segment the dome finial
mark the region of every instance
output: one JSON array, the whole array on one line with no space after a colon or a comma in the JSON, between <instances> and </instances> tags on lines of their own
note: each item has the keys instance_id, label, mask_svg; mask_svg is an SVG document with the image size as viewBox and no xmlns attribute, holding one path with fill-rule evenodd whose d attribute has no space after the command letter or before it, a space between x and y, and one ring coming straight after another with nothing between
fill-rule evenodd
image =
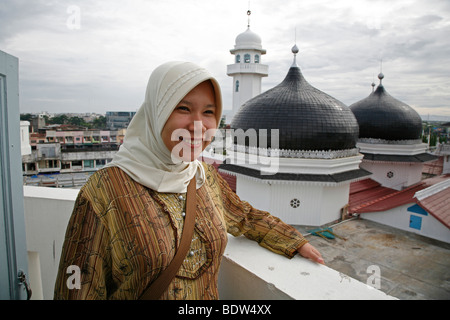
<instances>
[{"instance_id":1,"label":"dome finial","mask_svg":"<svg viewBox=\"0 0 450 320\"><path fill-rule=\"evenodd\" d=\"M294 55L294 60L292 66L298 67L296 60L296 56L299 51L299 50L296 44L296 28L295 31L295 40L294 45L291 49L291 50Z\"/></svg>"},{"instance_id":2,"label":"dome finial","mask_svg":"<svg viewBox=\"0 0 450 320\"><path fill-rule=\"evenodd\" d=\"M296 44L295 43L291 50L294 55L294 60L292 66L293 67L298 67L296 60L296 56L299 51L299 50Z\"/></svg>"},{"instance_id":3,"label":"dome finial","mask_svg":"<svg viewBox=\"0 0 450 320\"><path fill-rule=\"evenodd\" d=\"M247 14L248 16L248 28L250 28L250 17L251 13L250 6L250 1L249 1Z\"/></svg>"},{"instance_id":4,"label":"dome finial","mask_svg":"<svg viewBox=\"0 0 450 320\"><path fill-rule=\"evenodd\" d=\"M375 90L375 86L376 86L374 78L374 74L373 76L373 80L371 85L372 87L372 94Z\"/></svg>"},{"instance_id":5,"label":"dome finial","mask_svg":"<svg viewBox=\"0 0 450 320\"><path fill-rule=\"evenodd\" d=\"M295 43L291 50L293 52L294 56L299 52L299 50L296 44Z\"/></svg>"},{"instance_id":6,"label":"dome finial","mask_svg":"<svg viewBox=\"0 0 450 320\"><path fill-rule=\"evenodd\" d=\"M380 81L380 84L378 85L382 86L382 81L384 77L384 75L381 71L379 75L378 76L378 77Z\"/></svg>"},{"instance_id":7,"label":"dome finial","mask_svg":"<svg viewBox=\"0 0 450 320\"><path fill-rule=\"evenodd\" d=\"M380 61L380 72L378 76L379 80L380 80L380 84L378 85L382 86L382 81L384 77L384 74L382 72L382 58Z\"/></svg>"}]
</instances>

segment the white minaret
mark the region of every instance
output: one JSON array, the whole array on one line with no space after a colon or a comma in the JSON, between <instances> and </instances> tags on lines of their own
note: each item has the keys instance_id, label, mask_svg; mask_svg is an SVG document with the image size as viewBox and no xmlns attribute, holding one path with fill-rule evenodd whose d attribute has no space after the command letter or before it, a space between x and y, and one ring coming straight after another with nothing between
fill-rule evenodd
<instances>
[{"instance_id":1,"label":"white minaret","mask_svg":"<svg viewBox=\"0 0 450 320\"><path fill-rule=\"evenodd\" d=\"M250 30L250 17L251 11L248 9L247 14L249 17L247 30L236 37L234 49L229 50L235 56L235 60L233 64L227 66L227 75L233 77L233 83L232 87L233 97L233 102L232 111L227 113L227 123L230 123L233 117L244 103L250 99L261 93L261 78L268 76L268 65L261 64L261 56L266 54L266 50L262 48L261 39L258 35Z\"/></svg>"}]
</instances>

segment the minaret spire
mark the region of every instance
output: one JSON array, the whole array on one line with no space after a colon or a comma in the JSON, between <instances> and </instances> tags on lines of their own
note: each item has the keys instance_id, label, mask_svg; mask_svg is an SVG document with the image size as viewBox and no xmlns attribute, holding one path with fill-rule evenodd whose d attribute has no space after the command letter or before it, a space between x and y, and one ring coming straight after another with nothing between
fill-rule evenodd
<instances>
[{"instance_id":1,"label":"minaret spire","mask_svg":"<svg viewBox=\"0 0 450 320\"><path fill-rule=\"evenodd\" d=\"M250 17L251 13L250 6L250 0L249 3L248 8L249 8L247 12L248 18L248 25L247 25L249 29L250 27Z\"/></svg>"}]
</instances>

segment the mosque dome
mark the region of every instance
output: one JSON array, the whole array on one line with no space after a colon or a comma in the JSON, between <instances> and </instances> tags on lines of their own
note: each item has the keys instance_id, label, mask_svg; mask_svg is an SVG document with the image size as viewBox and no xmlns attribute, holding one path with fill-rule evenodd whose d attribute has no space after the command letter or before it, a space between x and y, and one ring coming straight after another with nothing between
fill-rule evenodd
<instances>
[{"instance_id":1,"label":"mosque dome","mask_svg":"<svg viewBox=\"0 0 450 320\"><path fill-rule=\"evenodd\" d=\"M378 139L392 141L411 140L415 140L419 139L422 131L422 120L418 113L412 108L406 104L394 98L387 92L382 84L382 80L384 76L381 72L378 77L380 80L380 84L375 91L371 93L368 97L353 104L350 107L358 122L359 126L359 139Z\"/></svg>"},{"instance_id":2,"label":"mosque dome","mask_svg":"<svg viewBox=\"0 0 450 320\"><path fill-rule=\"evenodd\" d=\"M245 49L258 50L263 50L262 47L262 41L260 36L254 32L252 32L249 26L246 31L238 35L235 40L235 46L234 50L241 50Z\"/></svg>"},{"instance_id":3,"label":"mosque dome","mask_svg":"<svg viewBox=\"0 0 450 320\"><path fill-rule=\"evenodd\" d=\"M262 132L267 132L267 146L257 145L261 147L276 148L271 145L271 129L279 129L278 149L287 150L304 150L318 151L343 150L355 148L358 137L358 123L350 109L341 102L327 94L315 88L306 81L294 59L294 63L290 68L284 80L279 85L245 102L233 119L230 126L233 130L240 129L245 130L255 129L259 137ZM292 50L295 55L298 51L295 45Z\"/></svg>"}]
</instances>

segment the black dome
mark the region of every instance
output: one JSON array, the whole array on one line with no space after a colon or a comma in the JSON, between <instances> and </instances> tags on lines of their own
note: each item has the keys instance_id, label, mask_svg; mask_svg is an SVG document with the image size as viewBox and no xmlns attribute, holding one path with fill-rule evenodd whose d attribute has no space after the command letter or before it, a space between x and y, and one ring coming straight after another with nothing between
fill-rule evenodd
<instances>
[{"instance_id":1,"label":"black dome","mask_svg":"<svg viewBox=\"0 0 450 320\"><path fill-rule=\"evenodd\" d=\"M355 148L358 137L358 123L350 109L341 102L310 85L304 78L298 66L291 67L283 82L271 89L251 99L244 104L235 116L230 125L232 129L241 129L246 130L254 128L258 134L260 129L267 129L267 145L261 147L271 147L270 129L279 129L279 144L278 149L293 150L342 150Z\"/></svg>"},{"instance_id":2,"label":"black dome","mask_svg":"<svg viewBox=\"0 0 450 320\"><path fill-rule=\"evenodd\" d=\"M367 138L389 140L415 140L420 139L422 128L422 122L421 118L417 112L409 106L389 95L381 83L377 89L366 98L351 105L350 108L354 114L359 124L359 138ZM382 80L382 74L378 77Z\"/></svg>"}]
</instances>

